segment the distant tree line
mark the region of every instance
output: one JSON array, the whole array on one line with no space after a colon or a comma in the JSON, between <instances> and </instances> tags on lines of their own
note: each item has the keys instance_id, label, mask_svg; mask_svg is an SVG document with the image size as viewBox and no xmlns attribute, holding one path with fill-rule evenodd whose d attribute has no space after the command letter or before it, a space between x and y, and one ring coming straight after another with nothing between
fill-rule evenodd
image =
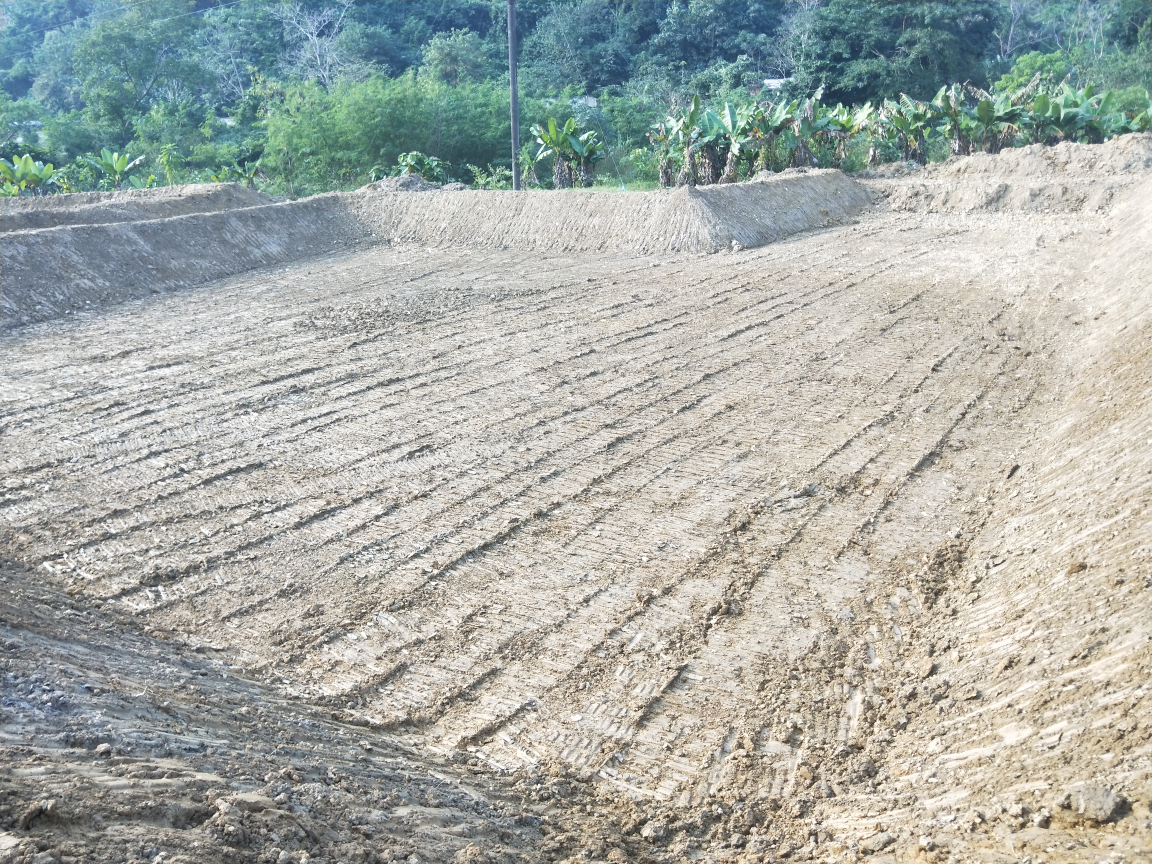
<instances>
[{"instance_id":1,"label":"distant tree line","mask_svg":"<svg viewBox=\"0 0 1152 864\"><path fill-rule=\"evenodd\" d=\"M292 196L352 187L431 157L444 177L491 188L503 184L509 169L505 0L0 0L0 153L12 166L22 156L56 168L55 188L77 189L233 179ZM532 142L520 157L530 169L541 152L550 165L538 174L545 185L587 185L596 161L601 182L658 183L659 159L647 145L652 126L689 109L695 97L711 105L803 104L819 90L823 105L897 104L901 96L928 104L942 86L960 83L995 96L1019 91L1039 76L1077 92L1114 90L1110 110L1137 113L1152 83L1152 4L1144 0L961 0L946 2L867 0L518 0L522 140ZM571 119L578 134L541 144L550 117L561 132Z\"/></svg>"}]
</instances>

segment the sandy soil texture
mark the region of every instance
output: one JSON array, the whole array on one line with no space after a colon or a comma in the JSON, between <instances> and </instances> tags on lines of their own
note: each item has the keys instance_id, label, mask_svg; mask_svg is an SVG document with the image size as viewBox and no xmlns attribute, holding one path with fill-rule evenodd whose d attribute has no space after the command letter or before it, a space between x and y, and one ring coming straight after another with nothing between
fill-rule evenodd
<instances>
[{"instance_id":1,"label":"sandy soil texture","mask_svg":"<svg viewBox=\"0 0 1152 864\"><path fill-rule=\"evenodd\" d=\"M383 244L528 251L644 254L662 252L714 252L762 245L802 231L850 221L873 203L868 189L838 171L801 170L746 183L625 195L573 191L559 197L542 190L521 193L465 191L432 185L413 177L391 178L350 193L331 193L291 202L275 202L260 193L228 185L163 188L151 199L140 193L83 193L83 204L73 204L67 197L0 201L0 254L4 275L0 312L6 325L17 327L201 284L262 267L309 260L336 251Z\"/></svg>"},{"instance_id":2,"label":"sandy soil texture","mask_svg":"<svg viewBox=\"0 0 1152 864\"><path fill-rule=\"evenodd\" d=\"M1007 195L981 207L938 206L910 188L921 176L866 179L878 199L853 221L718 255L455 248L367 237L344 249L19 328L0 342L1 705L0 862L382 862L1139 861L1152 855L1150 811L1149 291L1152 186L1141 138L1059 153L1044 181L1081 189L1106 176L1108 198L1037 213ZM1002 182L1025 189L1035 168L1006 153ZM934 169L961 196L967 162Z\"/></svg>"},{"instance_id":3,"label":"sandy soil texture","mask_svg":"<svg viewBox=\"0 0 1152 864\"><path fill-rule=\"evenodd\" d=\"M64 226L106 224L151 220L185 215L226 211L270 204L275 200L271 196L230 183L185 185L145 190L128 190L113 192L92 192L39 197L7 198L0 200L0 230L6 233Z\"/></svg>"}]
</instances>

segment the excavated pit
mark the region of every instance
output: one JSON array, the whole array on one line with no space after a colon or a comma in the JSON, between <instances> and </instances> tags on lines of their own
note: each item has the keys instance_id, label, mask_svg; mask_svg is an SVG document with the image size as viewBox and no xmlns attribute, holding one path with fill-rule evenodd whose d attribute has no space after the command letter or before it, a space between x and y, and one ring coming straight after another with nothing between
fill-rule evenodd
<instances>
[{"instance_id":1,"label":"excavated pit","mask_svg":"<svg viewBox=\"0 0 1152 864\"><path fill-rule=\"evenodd\" d=\"M139 196L37 206L61 214L54 228L4 221L0 401L2 715L0 719L0 860L225 862L846 861L1136 861L1150 856L1149 289L1152 255L1152 135L1070 146L954 161L906 176L791 175L766 183L648 195L380 191L234 207L226 187L182 204Z\"/></svg>"}]
</instances>

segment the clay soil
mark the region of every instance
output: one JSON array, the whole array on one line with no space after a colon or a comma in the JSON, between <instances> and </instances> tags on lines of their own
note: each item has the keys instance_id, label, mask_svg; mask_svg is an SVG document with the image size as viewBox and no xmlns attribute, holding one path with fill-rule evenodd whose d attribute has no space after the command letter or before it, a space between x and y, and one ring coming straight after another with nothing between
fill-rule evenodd
<instances>
[{"instance_id":1,"label":"clay soil","mask_svg":"<svg viewBox=\"0 0 1152 864\"><path fill-rule=\"evenodd\" d=\"M1108 196L1091 198L1095 165L1063 165L1071 181L1044 178L1049 207L1015 207L1032 169L1007 162L998 198L947 197L949 176L867 179L876 203L860 219L752 249L709 255L562 254L363 243L334 253L6 332L0 347L0 673L0 862L389 862L1136 861L1150 858L1149 291L1152 186L1143 163L1107 175Z\"/></svg>"}]
</instances>

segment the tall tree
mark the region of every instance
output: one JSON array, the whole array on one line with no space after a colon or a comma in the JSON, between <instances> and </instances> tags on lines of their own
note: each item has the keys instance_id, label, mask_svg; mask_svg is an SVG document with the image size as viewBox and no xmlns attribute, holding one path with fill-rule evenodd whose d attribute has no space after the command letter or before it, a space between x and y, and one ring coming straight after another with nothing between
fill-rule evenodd
<instances>
[{"instance_id":1,"label":"tall tree","mask_svg":"<svg viewBox=\"0 0 1152 864\"><path fill-rule=\"evenodd\" d=\"M27 95L41 65L34 59L34 54L47 35L82 20L96 12L96 0L4 0L0 5L0 80L8 93L17 98Z\"/></svg>"},{"instance_id":2,"label":"tall tree","mask_svg":"<svg viewBox=\"0 0 1152 864\"><path fill-rule=\"evenodd\" d=\"M983 62L994 43L1002 5L990 0L957 0L953 2L861 2L857 0L832 0L818 7L805 34L809 44L793 72L794 90L811 91L824 86L826 100L859 103L880 97L894 97L903 92L918 98L928 97L946 81L968 81L985 85L988 72Z\"/></svg>"},{"instance_id":3,"label":"tall tree","mask_svg":"<svg viewBox=\"0 0 1152 864\"><path fill-rule=\"evenodd\" d=\"M285 40L290 49L285 59L285 71L306 80L316 80L325 88L330 87L341 73L354 62L342 48L340 40L353 0L341 0L337 3L323 4L293 2L271 7L273 14L283 25Z\"/></svg>"},{"instance_id":4,"label":"tall tree","mask_svg":"<svg viewBox=\"0 0 1152 864\"><path fill-rule=\"evenodd\" d=\"M150 0L144 3L126 4L121 15L100 20L78 41L74 56L76 76L81 83L85 112L91 122L104 129L112 136L117 147L124 147L133 139L135 121L159 101L198 96L212 84L204 68L193 55L194 36L204 23L192 0Z\"/></svg>"}]
</instances>

